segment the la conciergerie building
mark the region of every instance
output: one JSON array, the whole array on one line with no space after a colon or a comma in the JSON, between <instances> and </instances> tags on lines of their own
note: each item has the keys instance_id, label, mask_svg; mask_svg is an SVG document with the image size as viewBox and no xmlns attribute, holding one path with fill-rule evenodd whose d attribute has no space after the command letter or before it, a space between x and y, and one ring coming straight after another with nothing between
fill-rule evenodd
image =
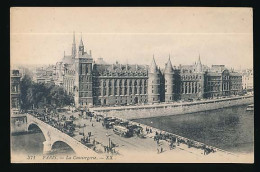
<instances>
[{"instance_id":1,"label":"la conciergerie building","mask_svg":"<svg viewBox=\"0 0 260 172\"><path fill-rule=\"evenodd\" d=\"M73 95L76 107L97 106L123 105L140 104L148 104L164 102L173 102L179 100L184 100L210 98L224 96L236 95L240 93L242 89L242 75L232 70L228 70L224 65L214 65L210 68L202 64L199 56L198 61L191 65L180 65L177 67L173 66L170 57L163 70L159 69L153 56L153 58L150 66L146 65L120 64L117 62L114 64L108 64L101 58L94 61L92 57L91 50L87 51L84 46L82 38L81 39L77 51L75 39L75 33L73 36L72 51L71 55L64 55L62 62L57 62L53 69L53 76L55 84L62 86L68 93Z\"/></svg>"}]
</instances>

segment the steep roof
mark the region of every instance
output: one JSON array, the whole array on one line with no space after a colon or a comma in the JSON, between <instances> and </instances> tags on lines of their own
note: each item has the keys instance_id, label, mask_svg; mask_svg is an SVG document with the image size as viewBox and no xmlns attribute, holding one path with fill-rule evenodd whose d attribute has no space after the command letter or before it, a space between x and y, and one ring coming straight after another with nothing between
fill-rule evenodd
<instances>
[{"instance_id":1,"label":"steep roof","mask_svg":"<svg viewBox=\"0 0 260 172\"><path fill-rule=\"evenodd\" d=\"M117 74L124 75L135 74L147 75L147 66L143 65L136 65L130 64L132 65L127 64L121 65L123 64L94 64L93 68L93 72L97 73L99 75L104 75Z\"/></svg>"},{"instance_id":2,"label":"steep roof","mask_svg":"<svg viewBox=\"0 0 260 172\"><path fill-rule=\"evenodd\" d=\"M102 59L104 58L99 58L94 62L97 64L108 64Z\"/></svg>"},{"instance_id":3,"label":"steep roof","mask_svg":"<svg viewBox=\"0 0 260 172\"><path fill-rule=\"evenodd\" d=\"M171 62L170 57L167 63L165 68L164 73L172 73L173 71L172 63Z\"/></svg>"},{"instance_id":4,"label":"steep roof","mask_svg":"<svg viewBox=\"0 0 260 172\"><path fill-rule=\"evenodd\" d=\"M208 72L207 75L210 76L221 76L222 74L223 73L210 72Z\"/></svg>"},{"instance_id":5,"label":"steep roof","mask_svg":"<svg viewBox=\"0 0 260 172\"><path fill-rule=\"evenodd\" d=\"M158 69L154 58L154 56L151 64L149 70L150 73L157 73L158 71Z\"/></svg>"},{"instance_id":6,"label":"steep roof","mask_svg":"<svg viewBox=\"0 0 260 172\"><path fill-rule=\"evenodd\" d=\"M73 58L71 57L73 56L64 56L62 60L63 63L66 64L73 64L74 62Z\"/></svg>"}]
</instances>

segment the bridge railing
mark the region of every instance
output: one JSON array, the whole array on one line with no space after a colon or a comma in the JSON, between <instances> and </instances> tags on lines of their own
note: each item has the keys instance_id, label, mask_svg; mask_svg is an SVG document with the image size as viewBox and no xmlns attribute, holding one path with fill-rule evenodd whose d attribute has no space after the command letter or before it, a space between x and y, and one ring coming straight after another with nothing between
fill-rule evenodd
<instances>
[{"instance_id":1,"label":"bridge railing","mask_svg":"<svg viewBox=\"0 0 260 172\"><path fill-rule=\"evenodd\" d=\"M132 121L127 120L130 124L133 124L141 126L144 128L146 128L144 127L150 128L154 131L157 131L159 133L161 132L162 133L171 135L179 139L181 139L185 141L189 141L188 140L198 145L202 145L201 146L205 145L206 147L214 150L220 152L231 155L235 156L239 156L235 154L224 150L213 146L207 145L204 143L194 140L186 138L182 136L180 136L176 134L175 134L162 130L156 128L143 124ZM126 121L126 119L121 118L117 117L114 117L121 120ZM100 114L104 116L104 113L97 112ZM195 149L199 149L201 148L197 148Z\"/></svg>"},{"instance_id":2,"label":"bridge railing","mask_svg":"<svg viewBox=\"0 0 260 172\"><path fill-rule=\"evenodd\" d=\"M171 133L166 131L155 128L147 125L138 123L133 121L130 121L130 123L142 126L150 128L154 131L157 131L158 133L163 132L161 133L172 135L179 139L181 139L185 141L189 141L188 140L198 145L204 146L202 145L204 145L208 148L212 149L216 151L222 152L226 154L229 154L235 156L239 156L235 154L221 149L213 146L207 145L204 143L194 140L186 138L182 136L180 136L176 134Z\"/></svg>"}]
</instances>

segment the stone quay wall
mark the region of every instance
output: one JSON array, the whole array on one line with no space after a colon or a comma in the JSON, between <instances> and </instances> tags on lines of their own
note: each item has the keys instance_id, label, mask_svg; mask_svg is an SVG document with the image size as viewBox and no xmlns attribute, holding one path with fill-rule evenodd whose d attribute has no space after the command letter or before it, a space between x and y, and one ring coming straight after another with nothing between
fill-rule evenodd
<instances>
[{"instance_id":1,"label":"stone quay wall","mask_svg":"<svg viewBox=\"0 0 260 172\"><path fill-rule=\"evenodd\" d=\"M177 115L205 111L219 109L223 108L248 104L253 104L254 102L254 98L251 94L250 96L240 96L227 98L215 99L205 100L193 102L178 103L176 102L169 104L163 104L143 105L139 106L113 107L109 107L91 108L90 110L95 112L99 112L104 114L107 116L112 116L129 120L134 119L146 118L164 116Z\"/></svg>"}]
</instances>

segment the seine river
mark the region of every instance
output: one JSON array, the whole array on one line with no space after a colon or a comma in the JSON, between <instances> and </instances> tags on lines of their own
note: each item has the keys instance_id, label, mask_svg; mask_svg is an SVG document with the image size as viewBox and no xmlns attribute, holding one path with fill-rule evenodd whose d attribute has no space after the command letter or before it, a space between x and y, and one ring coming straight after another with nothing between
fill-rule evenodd
<instances>
[{"instance_id":1,"label":"seine river","mask_svg":"<svg viewBox=\"0 0 260 172\"><path fill-rule=\"evenodd\" d=\"M201 142L235 153L254 153L254 115L253 111L246 111L247 105L232 107L221 109L195 113L182 115L176 115L164 117L159 117L140 119L133 120L133 121L141 123L179 135L188 138Z\"/></svg>"},{"instance_id":2,"label":"seine river","mask_svg":"<svg viewBox=\"0 0 260 172\"><path fill-rule=\"evenodd\" d=\"M246 111L246 105L244 106L240 106L221 109L203 112L194 113L190 114L169 116L165 117L159 117L142 119L132 120L141 123L160 129L188 138L202 142L231 152L238 153L252 153L254 150L254 115L252 111ZM44 137L42 133L33 133L29 134L23 134L19 135L11 136L11 141L12 149L13 153L38 154L41 154L43 149L43 142L45 141ZM71 150L63 152L71 152Z\"/></svg>"}]
</instances>

